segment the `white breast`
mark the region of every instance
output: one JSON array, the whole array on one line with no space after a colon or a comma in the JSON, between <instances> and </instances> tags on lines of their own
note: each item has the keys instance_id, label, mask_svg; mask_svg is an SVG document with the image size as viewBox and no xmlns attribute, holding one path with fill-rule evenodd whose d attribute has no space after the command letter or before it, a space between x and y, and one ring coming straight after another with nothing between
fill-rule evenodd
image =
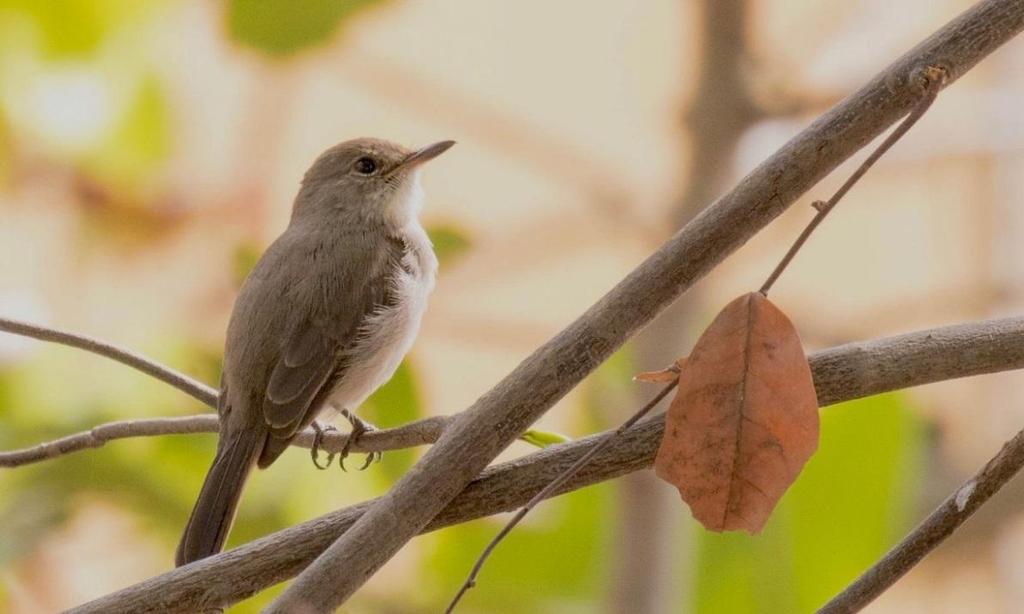
<instances>
[{"instance_id":1,"label":"white breast","mask_svg":"<svg viewBox=\"0 0 1024 614\"><path fill-rule=\"evenodd\" d=\"M355 411L375 390L392 376L417 336L428 297L434 287L437 261L426 233L418 223L414 222L403 231L409 249L394 277L395 302L393 306L381 310L369 317L360 332L360 340L348 354L346 368L329 398L329 403L335 408Z\"/></svg>"}]
</instances>

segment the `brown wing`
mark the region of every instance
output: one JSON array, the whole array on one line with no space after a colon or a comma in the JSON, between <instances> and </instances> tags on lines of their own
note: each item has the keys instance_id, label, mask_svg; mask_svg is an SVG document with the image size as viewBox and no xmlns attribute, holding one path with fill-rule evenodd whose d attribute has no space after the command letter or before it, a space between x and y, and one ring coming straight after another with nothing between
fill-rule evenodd
<instances>
[{"instance_id":1,"label":"brown wing","mask_svg":"<svg viewBox=\"0 0 1024 614\"><path fill-rule=\"evenodd\" d=\"M338 262L333 269L311 274L295 287L294 293L311 300L297 300L296 304L311 304L315 307L303 317L296 317L267 382L263 406L264 419L269 427L271 436L260 460L260 466L266 466L287 447L288 442L314 419L333 383L344 374L344 351L358 340L358 332L368 316L389 302L393 284L391 277L396 273L405 245L395 240L383 240L376 244L355 241L341 248L344 264Z\"/></svg>"},{"instance_id":2,"label":"brown wing","mask_svg":"<svg viewBox=\"0 0 1024 614\"><path fill-rule=\"evenodd\" d=\"M297 425L307 412L313 399L329 377L338 367L338 350L336 340L326 334L322 327L310 321L304 321L296 327L283 351L281 358L272 371L267 387L264 403L264 418L275 437L290 437L295 433Z\"/></svg>"}]
</instances>

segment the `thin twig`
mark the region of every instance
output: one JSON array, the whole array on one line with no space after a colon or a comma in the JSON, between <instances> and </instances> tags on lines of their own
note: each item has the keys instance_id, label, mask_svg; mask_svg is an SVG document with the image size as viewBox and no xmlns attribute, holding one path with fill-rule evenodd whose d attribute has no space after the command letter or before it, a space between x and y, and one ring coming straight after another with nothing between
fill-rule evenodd
<instances>
[{"instance_id":1,"label":"thin twig","mask_svg":"<svg viewBox=\"0 0 1024 614\"><path fill-rule=\"evenodd\" d=\"M218 418L214 413L205 415L125 420L102 424L87 430L25 448L0 452L0 467L11 468L51 459L82 450L100 448L110 441L124 438L156 436L174 434L216 432L219 424Z\"/></svg>"},{"instance_id":2,"label":"thin twig","mask_svg":"<svg viewBox=\"0 0 1024 614\"><path fill-rule=\"evenodd\" d=\"M106 423L84 431L22 449L0 452L0 467L11 468L51 459L79 451L101 447L110 441L124 438L199 433L217 433L219 428L219 418L213 414L204 415L126 420ZM434 443L452 418L444 415L430 417L397 427L366 432L350 446L349 451L361 453L381 452ZM320 449L330 453L340 453L348 439L348 433L327 430L322 437ZM292 441L292 445L308 448L312 446L315 434L312 428L303 431Z\"/></svg>"},{"instance_id":3,"label":"thin twig","mask_svg":"<svg viewBox=\"0 0 1024 614\"><path fill-rule=\"evenodd\" d=\"M132 351L92 337L41 326L8 318L0 317L0 331L60 344L84 350L114 360L158 379L180 390L211 407L216 407L218 394L215 389L179 372Z\"/></svg>"},{"instance_id":4,"label":"thin twig","mask_svg":"<svg viewBox=\"0 0 1024 614\"><path fill-rule=\"evenodd\" d=\"M947 78L947 70L938 66L930 66L921 72L923 99L884 141L879 145L841 186L828 201L816 201L811 205L818 211L758 291L765 297L770 289L808 239L810 235L845 195L866 173L926 112L935 100Z\"/></svg>"},{"instance_id":5,"label":"thin twig","mask_svg":"<svg viewBox=\"0 0 1024 614\"><path fill-rule=\"evenodd\" d=\"M574 476L595 456L602 451L618 436L622 434L642 418L673 390L678 383L678 377L669 383L652 399L614 431L606 434L595 445L526 503L490 542L482 552L466 580L446 610L446 614L450 614L467 591L476 585L476 579L486 560L504 537L539 503L548 498Z\"/></svg>"},{"instance_id":6,"label":"thin twig","mask_svg":"<svg viewBox=\"0 0 1024 614\"><path fill-rule=\"evenodd\" d=\"M1024 429L1015 435L977 474L954 492L915 529L880 560L848 587L821 608L818 614L840 614L858 612L890 587L954 532L979 508L1024 467Z\"/></svg>"}]
</instances>

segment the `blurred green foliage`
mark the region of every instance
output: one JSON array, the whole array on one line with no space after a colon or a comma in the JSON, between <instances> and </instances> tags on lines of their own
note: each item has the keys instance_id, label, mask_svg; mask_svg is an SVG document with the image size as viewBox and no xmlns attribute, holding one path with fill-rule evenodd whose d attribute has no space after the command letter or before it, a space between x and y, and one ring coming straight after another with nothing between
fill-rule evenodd
<instances>
[{"instance_id":1,"label":"blurred green foliage","mask_svg":"<svg viewBox=\"0 0 1024 614\"><path fill-rule=\"evenodd\" d=\"M11 156L10 149L11 145L9 136L8 121L2 109L0 109L0 189L4 188L10 179L10 161Z\"/></svg>"},{"instance_id":2,"label":"blurred green foliage","mask_svg":"<svg viewBox=\"0 0 1024 614\"><path fill-rule=\"evenodd\" d=\"M592 486L542 503L502 541L487 562L479 578L479 584L464 597L459 611L508 614L547 611L563 613L592 612L607 593L607 584L612 567L610 557L615 536L615 516L617 483L613 481ZM438 611L450 601L486 545L504 527L507 517L499 516L444 529L425 539L430 545L421 567L422 580L417 596L423 603L413 603L426 612ZM632 351L627 346L602 364L583 386L580 420L580 431L589 432L602 430L628 412L634 385L630 382L633 369ZM544 443L558 443L559 436L550 437L541 434ZM410 595L402 595L407 604Z\"/></svg>"},{"instance_id":3,"label":"blurred green foliage","mask_svg":"<svg viewBox=\"0 0 1024 614\"><path fill-rule=\"evenodd\" d=\"M910 527L916 508L927 430L901 394L886 394L823 409L820 447L775 511L762 534L753 537L742 533L715 534L699 529L693 602L696 613L746 614L814 611L873 563Z\"/></svg>"},{"instance_id":4,"label":"blurred green foliage","mask_svg":"<svg viewBox=\"0 0 1024 614\"><path fill-rule=\"evenodd\" d=\"M466 595L463 609L468 612L505 613L549 611L566 612L590 612L605 593L603 580L608 575L613 532L609 530L612 519L613 483L605 483L544 503L533 511L496 549L481 573L478 586ZM426 611L437 611L452 598L485 546L505 524L506 518L498 517L475 521L440 531L430 543L430 553L424 557L418 589L431 605Z\"/></svg>"},{"instance_id":5,"label":"blurred green foliage","mask_svg":"<svg viewBox=\"0 0 1024 614\"><path fill-rule=\"evenodd\" d=\"M369 8L384 4L386 0L229 0L226 9L226 18L229 35L234 41L274 57L287 57L306 49L329 42L334 36L345 19L362 12Z\"/></svg>"},{"instance_id":6,"label":"blurred green foliage","mask_svg":"<svg viewBox=\"0 0 1024 614\"><path fill-rule=\"evenodd\" d=\"M128 56L116 63L104 60L126 43L119 35L165 5L164 1L138 2L131 0L0 0L0 72L0 90L7 92L3 103L24 107L38 103L40 83L47 83L44 76L52 69L57 73L80 73L89 83L105 90L98 98L116 113L107 132L85 152L76 152L70 162L102 185L100 190L116 192L137 187L162 163L169 151L171 129L161 84L142 56ZM11 109L3 109L0 113L0 180L5 173L11 146L20 140L38 143L37 126L8 125L6 115ZM51 99L62 94L50 81L46 93ZM110 72L116 64L118 87L115 92ZM134 193L124 198L115 193L115 200L126 202L134 199ZM68 156L67 152L53 151L54 159ZM67 105L88 104L70 98ZM72 89L62 93L72 96L81 91Z\"/></svg>"},{"instance_id":7,"label":"blurred green foliage","mask_svg":"<svg viewBox=\"0 0 1024 614\"><path fill-rule=\"evenodd\" d=\"M160 84L154 74L139 75L139 81L131 101L111 131L91 155L88 164L93 172L108 186L120 192L133 192L157 170L170 152L171 134L170 114Z\"/></svg>"},{"instance_id":8,"label":"blurred green foliage","mask_svg":"<svg viewBox=\"0 0 1024 614\"><path fill-rule=\"evenodd\" d=\"M257 242L250 240L245 240L238 243L233 250L232 273L232 277L236 288L240 288L246 278L255 266L264 251L264 246Z\"/></svg>"},{"instance_id":9,"label":"blurred green foliage","mask_svg":"<svg viewBox=\"0 0 1024 614\"><path fill-rule=\"evenodd\" d=\"M42 52L49 58L57 60L93 54L109 36L138 16L152 10L162 2L150 0L144 3L134 0L0 0L0 24L19 28L19 22L28 23L39 37Z\"/></svg>"},{"instance_id":10,"label":"blurred green foliage","mask_svg":"<svg viewBox=\"0 0 1024 614\"><path fill-rule=\"evenodd\" d=\"M83 495L101 493L103 499L137 510L154 526L163 526L165 522L178 524L189 509L193 479L201 479L213 451L214 436L197 435L132 439L114 442L96 450L78 453L0 473L7 495L0 503L0 515L35 501L26 508L32 510L34 523L59 522L79 504ZM178 391L116 363L58 346L40 344L31 357L0 370L0 421L6 428L0 430L0 447L7 449L35 444L114 420L155 415L179 415L202 411L202 405ZM174 356L187 356L190 348L166 346L158 355L169 362L178 363ZM19 536L26 548L34 545L35 534L20 532Z\"/></svg>"},{"instance_id":11,"label":"blurred green foliage","mask_svg":"<svg viewBox=\"0 0 1024 614\"><path fill-rule=\"evenodd\" d=\"M382 386L365 402L358 412L361 417L382 428L398 426L418 419L424 416L423 404L415 371L409 359L405 359L391 379ZM402 476L413 464L418 453L412 449L387 452L374 475L384 479L389 485Z\"/></svg>"},{"instance_id":12,"label":"blurred green foliage","mask_svg":"<svg viewBox=\"0 0 1024 614\"><path fill-rule=\"evenodd\" d=\"M453 225L430 225L427 229L428 236L433 244L435 253L441 264L447 264L455 261L470 249L472 243L465 231Z\"/></svg>"}]
</instances>

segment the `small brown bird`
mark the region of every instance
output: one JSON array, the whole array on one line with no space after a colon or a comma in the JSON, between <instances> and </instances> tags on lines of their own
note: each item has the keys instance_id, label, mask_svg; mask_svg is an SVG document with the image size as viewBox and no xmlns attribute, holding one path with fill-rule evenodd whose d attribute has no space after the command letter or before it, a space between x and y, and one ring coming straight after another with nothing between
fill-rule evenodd
<instances>
[{"instance_id":1,"label":"small brown bird","mask_svg":"<svg viewBox=\"0 0 1024 614\"><path fill-rule=\"evenodd\" d=\"M415 339L435 278L437 261L428 238L418 220L423 198L418 176L420 165L448 150L455 142L444 141L413 151L383 140L363 138L342 143L325 151L304 175L287 230L268 248L242 286L228 326L219 400L220 433L217 451L177 550L175 563L180 566L220 552L228 535L245 481L254 465L265 469L288 447L291 440L329 406L349 415L380 385L390 378Z\"/></svg>"}]
</instances>

